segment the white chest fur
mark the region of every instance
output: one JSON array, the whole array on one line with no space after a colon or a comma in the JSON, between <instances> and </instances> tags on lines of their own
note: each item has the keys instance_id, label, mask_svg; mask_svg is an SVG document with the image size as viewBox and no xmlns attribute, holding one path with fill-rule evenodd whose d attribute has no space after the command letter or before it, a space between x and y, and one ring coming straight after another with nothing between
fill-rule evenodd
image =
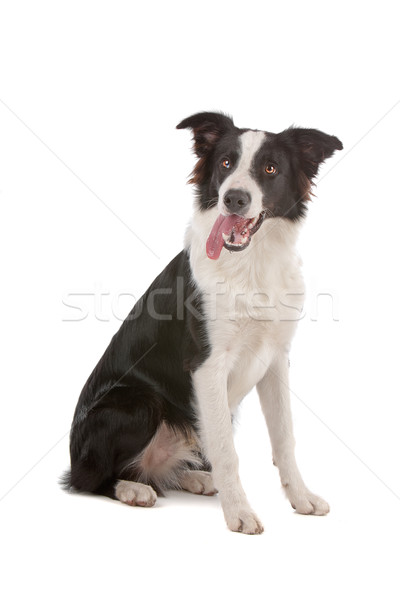
<instances>
[{"instance_id":1,"label":"white chest fur","mask_svg":"<svg viewBox=\"0 0 400 600\"><path fill-rule=\"evenodd\" d=\"M229 403L232 409L263 376L277 352L288 352L298 321L301 317L304 298L304 287L301 271L301 263L295 249L299 225L288 220L277 218L265 221L248 248L240 252L230 253L223 249L220 258L214 261L208 258L205 250L207 238L217 217L217 209L195 214L186 237L186 243L190 248L190 259L193 276L203 296L207 330L212 353L208 360L227 374Z\"/></svg>"}]
</instances>

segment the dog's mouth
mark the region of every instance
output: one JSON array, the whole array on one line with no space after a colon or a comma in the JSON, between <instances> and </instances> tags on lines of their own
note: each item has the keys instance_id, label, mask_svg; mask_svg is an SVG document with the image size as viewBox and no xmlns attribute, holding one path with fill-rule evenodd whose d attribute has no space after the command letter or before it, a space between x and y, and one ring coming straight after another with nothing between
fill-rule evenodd
<instances>
[{"instance_id":1,"label":"dog's mouth","mask_svg":"<svg viewBox=\"0 0 400 600\"><path fill-rule=\"evenodd\" d=\"M262 211L260 214L251 219L247 219L235 214L227 216L220 214L215 223L207 240L206 247L207 256L211 259L218 260L223 247L230 251L240 251L246 248L250 243L251 239L254 234L260 227L266 215L266 211Z\"/></svg>"}]
</instances>

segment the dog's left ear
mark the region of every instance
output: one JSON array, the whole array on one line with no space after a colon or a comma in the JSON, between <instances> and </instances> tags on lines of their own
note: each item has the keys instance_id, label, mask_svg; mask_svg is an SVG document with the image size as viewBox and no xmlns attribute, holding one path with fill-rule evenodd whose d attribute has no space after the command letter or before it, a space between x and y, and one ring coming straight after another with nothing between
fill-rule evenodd
<instances>
[{"instance_id":1,"label":"dog's left ear","mask_svg":"<svg viewBox=\"0 0 400 600\"><path fill-rule=\"evenodd\" d=\"M283 134L297 154L300 162L301 169L310 181L317 175L320 164L330 157L337 150L343 150L342 142L335 136L329 135L315 129L311 129L297 128L293 127L283 132Z\"/></svg>"},{"instance_id":2,"label":"dog's left ear","mask_svg":"<svg viewBox=\"0 0 400 600\"><path fill-rule=\"evenodd\" d=\"M204 157L212 151L218 141L225 133L234 128L234 124L231 118L221 113L203 112L191 116L185 119L177 125L177 129L191 128L193 130L194 144L194 148L196 155L200 158Z\"/></svg>"}]
</instances>

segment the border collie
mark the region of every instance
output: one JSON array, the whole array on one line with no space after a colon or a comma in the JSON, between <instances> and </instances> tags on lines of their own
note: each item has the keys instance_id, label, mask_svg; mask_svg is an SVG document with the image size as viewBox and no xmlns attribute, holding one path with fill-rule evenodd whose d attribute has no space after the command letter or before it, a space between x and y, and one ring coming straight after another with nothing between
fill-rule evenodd
<instances>
[{"instance_id":1,"label":"border collie","mask_svg":"<svg viewBox=\"0 0 400 600\"><path fill-rule=\"evenodd\" d=\"M232 433L232 420L242 399L256 386L270 435L274 464L278 467L282 484L292 507L299 513L321 515L328 513L329 505L305 486L295 460L288 379L288 354L303 302L303 280L295 245L311 193L311 186L320 164L343 146L339 139L317 130L292 127L278 134L236 127L231 118L223 114L203 112L182 120L177 129L191 128L197 160L190 182L196 185L195 212L185 237L184 249L166 267L132 309L85 384L77 404L70 435L71 470L63 477L66 488L105 495L131 505L150 507L164 490L176 488L210 496L218 491L227 525L231 530L251 534L262 533L263 527L250 505L241 484Z\"/></svg>"}]
</instances>

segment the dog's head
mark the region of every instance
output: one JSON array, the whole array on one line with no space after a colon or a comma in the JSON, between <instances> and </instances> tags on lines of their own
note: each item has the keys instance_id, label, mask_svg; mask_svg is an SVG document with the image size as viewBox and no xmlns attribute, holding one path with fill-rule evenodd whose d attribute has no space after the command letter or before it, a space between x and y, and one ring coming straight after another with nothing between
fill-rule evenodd
<instances>
[{"instance_id":1,"label":"dog's head","mask_svg":"<svg viewBox=\"0 0 400 600\"><path fill-rule=\"evenodd\" d=\"M200 211L217 206L219 214L207 242L207 253L210 259L218 259L223 246L229 250L240 251L248 246L252 237L261 226L265 218L281 217L295 221L305 215L307 202L310 198L311 186L321 163L343 147L339 139L317 130L292 127L278 134L255 130L237 128L230 117L219 113L204 112L196 114L182 121L176 128L191 128L194 136L194 149L198 158L190 182L196 184Z\"/></svg>"}]
</instances>

